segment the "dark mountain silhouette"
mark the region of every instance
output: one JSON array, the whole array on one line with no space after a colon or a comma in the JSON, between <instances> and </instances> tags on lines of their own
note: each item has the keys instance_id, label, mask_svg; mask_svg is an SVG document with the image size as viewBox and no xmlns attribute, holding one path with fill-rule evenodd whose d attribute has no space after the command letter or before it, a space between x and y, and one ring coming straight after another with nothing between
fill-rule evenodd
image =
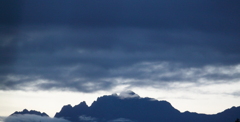
<instances>
[{"instance_id":1,"label":"dark mountain silhouette","mask_svg":"<svg viewBox=\"0 0 240 122\"><path fill-rule=\"evenodd\" d=\"M240 107L233 107L222 112L217 114L211 115L202 114L187 112L182 113L176 109L172 107L170 103L166 101L158 101L151 98L141 98L133 92L128 92L120 95L114 94L112 95L99 97L96 101L95 100L89 108L84 101L79 104L73 107L70 105L63 106L60 112L56 113L55 118L64 118L73 122L177 122L234 122L238 118L240 118Z\"/></svg>"},{"instance_id":2,"label":"dark mountain silhouette","mask_svg":"<svg viewBox=\"0 0 240 122\"><path fill-rule=\"evenodd\" d=\"M85 102L81 102L80 104L73 107L70 105L63 106L63 109L62 107L61 112L57 113L56 113L55 117L69 119L67 120L73 121L77 121L79 120L79 116L84 115L89 113L89 108Z\"/></svg>"},{"instance_id":3,"label":"dark mountain silhouette","mask_svg":"<svg viewBox=\"0 0 240 122\"><path fill-rule=\"evenodd\" d=\"M36 115L50 117L45 113L44 112L42 113L38 111L32 110L28 111L27 109L23 109L25 110L18 112L20 111L17 111L10 115L11 116L16 115L20 115L29 114Z\"/></svg>"}]
</instances>

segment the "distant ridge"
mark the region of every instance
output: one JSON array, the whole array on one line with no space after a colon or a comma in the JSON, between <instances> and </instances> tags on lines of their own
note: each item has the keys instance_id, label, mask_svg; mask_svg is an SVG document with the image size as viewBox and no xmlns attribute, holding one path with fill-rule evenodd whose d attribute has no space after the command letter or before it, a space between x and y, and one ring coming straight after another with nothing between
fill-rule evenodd
<instances>
[{"instance_id":1,"label":"distant ridge","mask_svg":"<svg viewBox=\"0 0 240 122\"><path fill-rule=\"evenodd\" d=\"M42 113L38 111L33 110L27 111L29 110L25 109L22 111L17 111L10 115L10 116L17 115L29 114L36 115L50 117L45 113L44 112Z\"/></svg>"},{"instance_id":2,"label":"distant ridge","mask_svg":"<svg viewBox=\"0 0 240 122\"><path fill-rule=\"evenodd\" d=\"M217 114L211 115L202 114L187 112L182 113L173 107L169 102L165 101L161 101L155 100L151 98L142 98L138 95L130 90L126 92L118 94L120 95L115 94L111 95L107 95L100 97L95 101L93 102L91 106L87 106L85 102L81 102L81 103L73 107L70 105L63 106L60 112L57 112L55 116L57 118L64 118L73 122L132 122L235 122L236 118L240 118L240 107L233 107Z\"/></svg>"},{"instance_id":3,"label":"distant ridge","mask_svg":"<svg viewBox=\"0 0 240 122\"><path fill-rule=\"evenodd\" d=\"M160 101L150 98L142 98L135 93L131 91L126 91L128 92L123 92L119 94L106 95L97 98L97 100L93 102L91 106L88 106L85 101L81 102L77 105L74 106L68 105L63 106L61 110L54 115L55 119L62 118L70 121L71 122L235 122L236 118L240 118L240 107L232 107L216 114L210 115L204 114L200 114L193 112L185 111L187 112L181 112L174 108L169 102L165 101ZM33 110L27 111L29 110L25 109L19 112L17 111L9 116L29 114L49 117L46 113Z\"/></svg>"}]
</instances>

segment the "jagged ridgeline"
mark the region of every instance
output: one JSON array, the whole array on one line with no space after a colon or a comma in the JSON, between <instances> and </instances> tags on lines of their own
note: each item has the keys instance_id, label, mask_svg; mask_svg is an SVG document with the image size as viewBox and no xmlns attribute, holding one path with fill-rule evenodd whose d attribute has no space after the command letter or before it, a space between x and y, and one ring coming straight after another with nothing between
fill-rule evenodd
<instances>
[{"instance_id":1,"label":"jagged ridgeline","mask_svg":"<svg viewBox=\"0 0 240 122\"><path fill-rule=\"evenodd\" d=\"M119 95L115 94L112 95L99 97L96 101L93 102L91 106L87 106L86 102L81 102L80 104L75 106L67 105L62 108L60 112L56 113L55 117L60 118L64 118L73 122L82 122L90 120L100 122L131 122L129 121L138 122L195 122L233 122L240 117L240 107L233 107L222 112L217 114L211 115L202 114L187 112L182 113L173 107L169 102L165 101L161 101L155 100L151 98L141 98L136 94L131 91L130 92L126 92Z\"/></svg>"},{"instance_id":2,"label":"jagged ridgeline","mask_svg":"<svg viewBox=\"0 0 240 122\"><path fill-rule=\"evenodd\" d=\"M237 118L240 118L240 107L233 107L222 112L216 114L210 115L204 114L192 113L187 111L182 113L173 107L169 102L165 101L160 101L150 98L142 98L138 95L131 91L130 91L119 94L107 95L100 97L95 101L89 107L84 101L79 104L74 106L68 105L63 106L61 110L55 114L54 118L59 119L63 119L68 120L72 122L233 122L237 121ZM16 112L11 115L22 114L35 114L41 116L47 116L47 114L39 112L33 111L24 110L21 112Z\"/></svg>"}]
</instances>

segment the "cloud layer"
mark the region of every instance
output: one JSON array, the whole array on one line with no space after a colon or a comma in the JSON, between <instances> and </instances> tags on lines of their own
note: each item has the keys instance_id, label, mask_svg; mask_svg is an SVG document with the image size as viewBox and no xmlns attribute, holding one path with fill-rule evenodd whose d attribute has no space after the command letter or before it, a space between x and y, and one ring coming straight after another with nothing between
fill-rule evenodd
<instances>
[{"instance_id":1,"label":"cloud layer","mask_svg":"<svg viewBox=\"0 0 240 122\"><path fill-rule=\"evenodd\" d=\"M0 90L31 90L35 89L42 90L69 90L85 92L91 92L111 89L119 85L136 86L148 86L161 87L165 84L175 82L193 82L199 84L203 81L226 82L235 82L239 80L240 72L239 66L240 58L239 40L240 24L239 25L240 17L239 0L234 0L226 1L222 0L216 1L190 1L185 0L181 1L171 0L165 1L151 0L147 1L131 0L112 1L112 0L101 1L96 0L92 1L79 0L67 1L62 0L54 1L41 1L21 0L11 5L9 1L2 2L1 7L4 11L0 12L0 16L5 19L0 20L1 31L0 38L0 58L5 60L0 60Z\"/></svg>"}]
</instances>

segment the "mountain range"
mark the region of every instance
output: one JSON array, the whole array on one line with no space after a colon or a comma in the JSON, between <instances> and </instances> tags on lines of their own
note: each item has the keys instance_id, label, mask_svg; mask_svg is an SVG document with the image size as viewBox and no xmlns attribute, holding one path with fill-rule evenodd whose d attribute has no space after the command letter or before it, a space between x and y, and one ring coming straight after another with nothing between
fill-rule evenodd
<instances>
[{"instance_id":1,"label":"mountain range","mask_svg":"<svg viewBox=\"0 0 240 122\"><path fill-rule=\"evenodd\" d=\"M225 111L215 114L210 115L194 113L186 111L187 112L181 112L174 108L169 102L165 101L160 101L150 98L142 98L133 92L129 91L118 95L116 94L111 95L107 95L100 97L89 106L84 101L79 104L74 106L68 105L63 106L61 110L55 114L54 118L62 118L68 120L72 122L235 122L236 118L240 118L240 107L233 107L225 110ZM26 109L25 111L14 113L17 114L26 114ZM43 115L38 113L38 115Z\"/></svg>"}]
</instances>

